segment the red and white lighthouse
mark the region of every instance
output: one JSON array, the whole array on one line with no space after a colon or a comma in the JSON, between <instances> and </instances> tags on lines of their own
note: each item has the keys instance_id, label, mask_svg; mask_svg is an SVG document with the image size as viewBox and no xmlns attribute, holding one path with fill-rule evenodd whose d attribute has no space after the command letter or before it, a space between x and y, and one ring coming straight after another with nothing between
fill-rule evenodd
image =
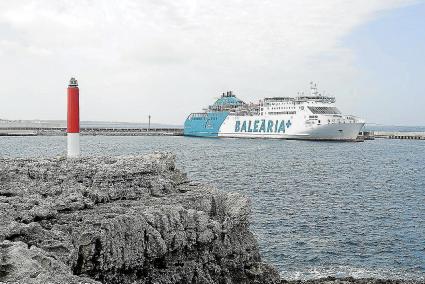
<instances>
[{"instance_id":1,"label":"red and white lighthouse","mask_svg":"<svg viewBox=\"0 0 425 284\"><path fill-rule=\"evenodd\" d=\"M78 83L76 79L72 77L70 80L67 90L68 102L67 125L67 150L69 158L76 158L80 156L80 127L79 104L79 92Z\"/></svg>"}]
</instances>

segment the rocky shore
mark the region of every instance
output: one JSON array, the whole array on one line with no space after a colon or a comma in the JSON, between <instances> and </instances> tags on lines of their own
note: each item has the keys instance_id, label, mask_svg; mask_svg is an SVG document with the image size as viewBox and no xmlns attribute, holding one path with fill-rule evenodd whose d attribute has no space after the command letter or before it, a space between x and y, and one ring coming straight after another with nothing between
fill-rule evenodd
<instances>
[{"instance_id":1,"label":"rocky shore","mask_svg":"<svg viewBox=\"0 0 425 284\"><path fill-rule=\"evenodd\" d=\"M190 182L185 174L175 168L175 156L169 153L155 153L149 155L133 157L95 157L70 160L63 158L37 159L0 159L0 283L208 283L278 283L345 284L414 283L407 281L388 281L372 279L330 278L306 281L282 281L276 269L261 260L256 239L249 230L250 201L242 195L220 191L208 186Z\"/></svg>"},{"instance_id":2,"label":"rocky shore","mask_svg":"<svg viewBox=\"0 0 425 284\"><path fill-rule=\"evenodd\" d=\"M409 280L393 280L375 279L371 278L357 279L350 277L342 278L329 277L325 278L309 280L304 280L290 281L282 280L280 284L419 284L424 282Z\"/></svg>"},{"instance_id":3,"label":"rocky shore","mask_svg":"<svg viewBox=\"0 0 425 284\"><path fill-rule=\"evenodd\" d=\"M222 192L210 187L189 182L185 174L175 168L175 156L168 153L155 153L150 155L135 157L91 158L68 160L63 158L41 159L0 159L0 282L25 283L277 283L281 281L275 268L261 261L256 239L249 230L250 201L242 195Z\"/></svg>"}]
</instances>

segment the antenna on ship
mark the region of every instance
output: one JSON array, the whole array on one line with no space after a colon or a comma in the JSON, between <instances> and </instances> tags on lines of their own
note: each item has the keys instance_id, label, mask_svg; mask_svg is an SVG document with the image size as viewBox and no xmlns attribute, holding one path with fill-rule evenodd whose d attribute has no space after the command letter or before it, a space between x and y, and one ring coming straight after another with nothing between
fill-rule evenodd
<instances>
[{"instance_id":1,"label":"antenna on ship","mask_svg":"<svg viewBox=\"0 0 425 284\"><path fill-rule=\"evenodd\" d=\"M317 84L316 84L312 82L310 82L311 96L320 96L320 94L318 94L317 88Z\"/></svg>"}]
</instances>

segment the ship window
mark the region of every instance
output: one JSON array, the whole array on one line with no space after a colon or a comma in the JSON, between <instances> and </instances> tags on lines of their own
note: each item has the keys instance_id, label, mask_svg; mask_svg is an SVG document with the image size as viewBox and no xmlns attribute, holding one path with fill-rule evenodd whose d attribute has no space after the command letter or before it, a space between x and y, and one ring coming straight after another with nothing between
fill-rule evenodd
<instances>
[{"instance_id":1,"label":"ship window","mask_svg":"<svg viewBox=\"0 0 425 284\"><path fill-rule=\"evenodd\" d=\"M309 109L312 113L317 114L341 114L341 112L335 107L312 107L308 106Z\"/></svg>"}]
</instances>

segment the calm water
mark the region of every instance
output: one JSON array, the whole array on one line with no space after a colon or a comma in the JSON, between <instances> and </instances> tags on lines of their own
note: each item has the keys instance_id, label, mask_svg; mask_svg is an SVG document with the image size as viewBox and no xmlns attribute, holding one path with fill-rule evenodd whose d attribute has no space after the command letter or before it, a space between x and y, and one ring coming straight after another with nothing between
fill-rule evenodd
<instances>
[{"instance_id":1,"label":"calm water","mask_svg":"<svg viewBox=\"0 0 425 284\"><path fill-rule=\"evenodd\" d=\"M378 140L361 143L341 143L263 140L211 139L176 137L82 137L83 155L124 155L145 153L155 150L167 150L177 153L179 166L189 173L190 179L213 184L224 190L240 192L251 197L253 205L253 215L252 228L258 238L264 259L276 265L280 270L283 277L292 279L321 277L329 275L362 277L409 278L425 279L425 141L387 140ZM54 156L65 154L66 137L0 137L0 156Z\"/></svg>"}]
</instances>

